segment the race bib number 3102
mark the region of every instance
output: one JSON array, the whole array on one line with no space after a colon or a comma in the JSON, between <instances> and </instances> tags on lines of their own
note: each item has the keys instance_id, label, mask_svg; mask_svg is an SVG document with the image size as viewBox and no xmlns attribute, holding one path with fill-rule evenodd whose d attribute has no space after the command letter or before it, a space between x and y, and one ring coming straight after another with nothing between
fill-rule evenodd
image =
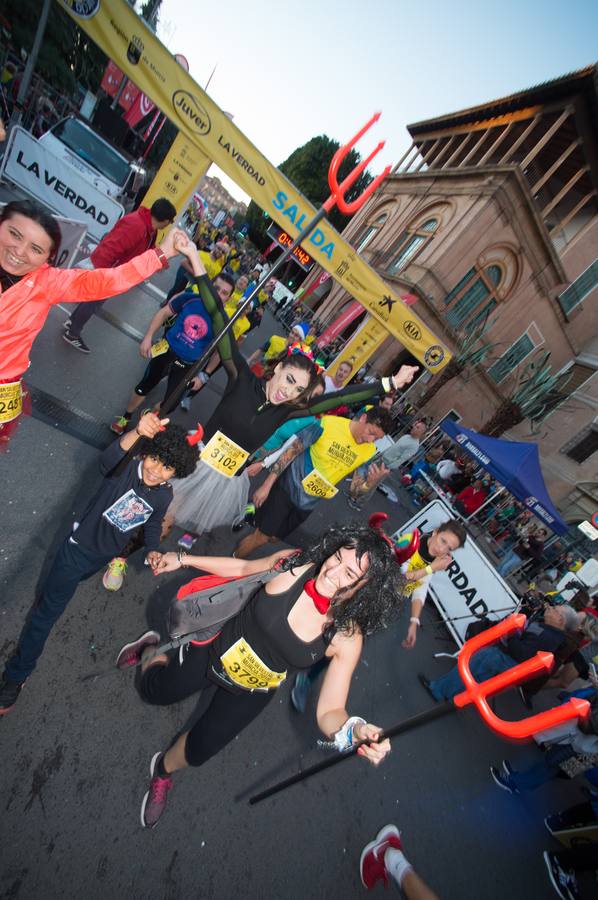
<instances>
[{"instance_id":1,"label":"race bib number 3102","mask_svg":"<svg viewBox=\"0 0 598 900\"><path fill-rule=\"evenodd\" d=\"M201 460L226 477L232 477L246 461L249 455L245 450L218 430L209 441L202 451Z\"/></svg>"},{"instance_id":2,"label":"race bib number 3102","mask_svg":"<svg viewBox=\"0 0 598 900\"><path fill-rule=\"evenodd\" d=\"M244 638L239 638L221 657L221 661L228 676L235 684L248 690L257 690L264 691L277 689L286 678L286 671L281 673L270 670Z\"/></svg>"}]
</instances>

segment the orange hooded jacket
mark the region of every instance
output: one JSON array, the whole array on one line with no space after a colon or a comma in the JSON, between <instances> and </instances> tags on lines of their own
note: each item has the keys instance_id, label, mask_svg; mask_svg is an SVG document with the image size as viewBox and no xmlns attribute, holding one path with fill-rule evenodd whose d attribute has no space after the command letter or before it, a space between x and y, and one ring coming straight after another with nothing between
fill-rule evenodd
<instances>
[{"instance_id":1,"label":"orange hooded jacket","mask_svg":"<svg viewBox=\"0 0 598 900\"><path fill-rule=\"evenodd\" d=\"M60 302L82 302L103 299L125 292L148 278L160 269L168 266L167 260L154 249L150 249L121 266L105 269L57 269L46 263L0 294L0 381L18 380L28 368L30 350L34 340L44 324L51 306Z\"/></svg>"}]
</instances>

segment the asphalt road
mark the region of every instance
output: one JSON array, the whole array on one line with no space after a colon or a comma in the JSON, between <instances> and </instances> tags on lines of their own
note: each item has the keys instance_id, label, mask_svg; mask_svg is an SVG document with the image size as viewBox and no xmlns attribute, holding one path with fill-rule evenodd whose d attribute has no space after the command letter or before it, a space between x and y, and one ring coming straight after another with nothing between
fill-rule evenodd
<instances>
[{"instance_id":1,"label":"asphalt road","mask_svg":"<svg viewBox=\"0 0 598 900\"><path fill-rule=\"evenodd\" d=\"M151 757L181 729L197 707L195 698L172 708L152 708L141 703L129 675L116 672L101 680L81 682L82 676L110 667L120 646L151 624L161 623L161 612L177 585L178 576L166 576L157 594L156 583L135 557L122 590L114 595L103 590L100 574L81 585L13 711L0 722L2 761L0 768L0 897L12 900L55 898L173 900L177 898L272 898L363 897L358 868L359 852L383 824L394 821L403 831L407 856L440 896L449 900L553 898L541 858L542 850L557 847L542 825L544 816L581 799L581 786L559 781L519 798L497 790L487 768L507 754L517 766L540 758L535 746L506 746L466 710L395 740L391 757L376 771L357 758L252 808L247 796L319 759L313 702L303 717L290 710L288 687L284 687L265 714L201 771L189 770L177 776L166 814L154 831L141 830L139 814ZM126 325L141 331L157 307L155 296L138 289L108 305L115 323L93 318L84 335L94 352L84 357L61 341L62 309L53 309L34 349L28 381L50 403L42 417L27 418L0 463L2 503L0 657L9 655L52 552L97 483L97 441L111 438L106 423L121 410L144 365ZM411 653L400 648L407 617L367 642L352 688L349 709L375 722L388 725L429 707L431 701L415 677L419 669L435 676L448 668L448 661L431 659L434 652L453 648L433 609L425 609L418 645ZM320 507L293 542L298 543L331 524L356 516L341 495ZM222 375L199 395L192 413L176 415L191 424L209 413L223 387ZM234 537L225 530L202 541L202 548L220 555L231 551ZM408 517L409 509L389 502L378 493L371 507L389 511L396 527ZM498 699L499 714L516 718L524 714L515 695ZM249 352L276 327L268 316L259 333L248 340ZM163 287L174 275L162 273L156 279Z\"/></svg>"}]
</instances>

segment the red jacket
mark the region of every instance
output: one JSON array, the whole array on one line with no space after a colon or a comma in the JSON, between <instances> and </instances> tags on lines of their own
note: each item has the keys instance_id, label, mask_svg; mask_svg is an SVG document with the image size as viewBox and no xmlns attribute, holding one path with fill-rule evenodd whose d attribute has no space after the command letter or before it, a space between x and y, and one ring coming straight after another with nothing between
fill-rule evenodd
<instances>
[{"instance_id":1,"label":"red jacket","mask_svg":"<svg viewBox=\"0 0 598 900\"><path fill-rule=\"evenodd\" d=\"M142 206L135 211L125 215L117 223L102 239L90 257L95 268L111 268L122 264L128 261L154 246L157 233L152 227L150 210Z\"/></svg>"},{"instance_id":2,"label":"red jacket","mask_svg":"<svg viewBox=\"0 0 598 900\"><path fill-rule=\"evenodd\" d=\"M162 262L156 251L150 250L119 267L110 269L60 269L44 264L0 294L0 380L18 380L29 366L29 353L34 340L44 324L51 306L60 302L76 302L97 300L123 293L143 281L162 268Z\"/></svg>"},{"instance_id":3,"label":"red jacket","mask_svg":"<svg viewBox=\"0 0 598 900\"><path fill-rule=\"evenodd\" d=\"M487 492L483 489L476 489L472 484L460 492L455 499L461 501L465 510L466 514L471 515L481 507L487 498Z\"/></svg>"}]
</instances>

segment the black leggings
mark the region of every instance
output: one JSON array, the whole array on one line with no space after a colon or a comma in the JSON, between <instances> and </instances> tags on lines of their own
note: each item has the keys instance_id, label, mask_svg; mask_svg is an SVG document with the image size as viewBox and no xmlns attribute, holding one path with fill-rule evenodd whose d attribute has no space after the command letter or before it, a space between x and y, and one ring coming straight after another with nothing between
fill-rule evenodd
<instances>
[{"instance_id":1,"label":"black leggings","mask_svg":"<svg viewBox=\"0 0 598 900\"><path fill-rule=\"evenodd\" d=\"M188 765L196 767L202 765L230 742L262 712L274 695L274 691L232 693L224 688L217 687L209 706L188 734L185 747L185 758ZM140 686L141 697L151 704L165 706L179 702L215 683L206 675L211 664L209 647L191 646L185 651L182 666L178 660L178 653L170 655L169 665L155 665L147 669L142 678Z\"/></svg>"},{"instance_id":2,"label":"black leggings","mask_svg":"<svg viewBox=\"0 0 598 900\"><path fill-rule=\"evenodd\" d=\"M183 362L169 348L167 352L151 359L141 380L134 389L136 394L140 396L146 396L164 377L168 376L165 397L171 394L181 381L187 378L187 372L192 364Z\"/></svg>"}]
</instances>

